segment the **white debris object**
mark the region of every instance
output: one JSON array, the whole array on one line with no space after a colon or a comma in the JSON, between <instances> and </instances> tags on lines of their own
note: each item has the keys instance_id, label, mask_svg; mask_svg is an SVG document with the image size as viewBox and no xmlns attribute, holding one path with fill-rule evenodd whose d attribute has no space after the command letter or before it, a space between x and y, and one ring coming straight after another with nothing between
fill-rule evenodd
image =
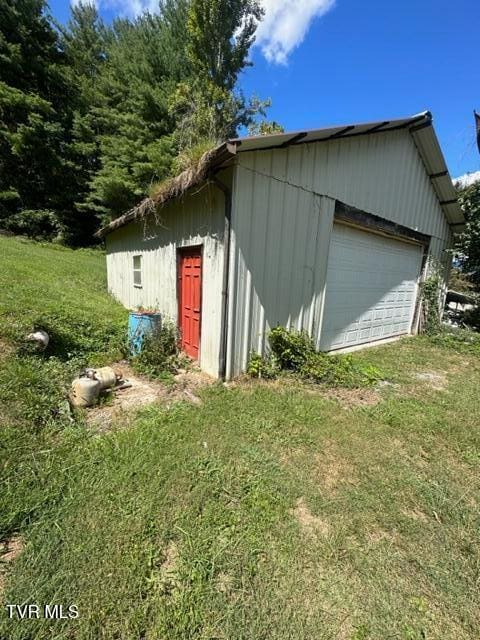
<instances>
[{"instance_id":1,"label":"white debris object","mask_svg":"<svg viewBox=\"0 0 480 640\"><path fill-rule=\"evenodd\" d=\"M45 331L41 330L36 331L31 333L27 335L26 339L30 341L36 342L39 346L45 349L49 343L49 335Z\"/></svg>"}]
</instances>

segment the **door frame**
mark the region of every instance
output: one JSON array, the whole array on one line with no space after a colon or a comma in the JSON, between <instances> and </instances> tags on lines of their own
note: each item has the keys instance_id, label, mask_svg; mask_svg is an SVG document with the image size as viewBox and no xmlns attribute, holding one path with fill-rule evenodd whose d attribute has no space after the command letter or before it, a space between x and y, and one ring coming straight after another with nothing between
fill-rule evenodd
<instances>
[{"instance_id":1,"label":"door frame","mask_svg":"<svg viewBox=\"0 0 480 640\"><path fill-rule=\"evenodd\" d=\"M177 329L180 334L181 328L180 324L181 318L181 262L184 255L195 252L200 255L201 265L200 306L199 331L198 363L200 364L202 343L202 329L203 307L203 268L204 264L203 257L203 244L195 244L193 245L187 245L177 246L176 253L176 284L177 306ZM180 335L180 348L181 346L182 339Z\"/></svg>"}]
</instances>

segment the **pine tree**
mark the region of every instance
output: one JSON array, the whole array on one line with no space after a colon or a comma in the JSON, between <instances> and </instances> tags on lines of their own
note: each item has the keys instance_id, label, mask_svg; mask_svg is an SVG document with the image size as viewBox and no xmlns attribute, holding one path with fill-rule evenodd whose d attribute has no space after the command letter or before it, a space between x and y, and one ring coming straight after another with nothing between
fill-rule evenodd
<instances>
[{"instance_id":1,"label":"pine tree","mask_svg":"<svg viewBox=\"0 0 480 640\"><path fill-rule=\"evenodd\" d=\"M72 129L69 155L75 167L76 184L74 203L68 217L64 221L66 240L71 244L83 244L89 241L100 222L96 208L89 205L90 183L101 167L99 137L102 131L102 119L99 114L105 101L99 87L102 70L107 60L107 48L112 36L111 30L103 23L94 4L83 2L71 7L71 19L63 32L63 43L68 63L68 75L70 84L74 89Z\"/></svg>"},{"instance_id":2,"label":"pine tree","mask_svg":"<svg viewBox=\"0 0 480 640\"><path fill-rule=\"evenodd\" d=\"M65 191L68 186L69 165L63 161L69 114L66 105L69 93L64 73L64 56L59 46L58 35L49 21L44 0L3 0L0 10L0 225L5 228L34 235L52 236L60 227L56 212L69 206Z\"/></svg>"},{"instance_id":3,"label":"pine tree","mask_svg":"<svg viewBox=\"0 0 480 640\"><path fill-rule=\"evenodd\" d=\"M99 82L99 89L103 97L103 104L94 110L102 129L99 138L101 167L91 181L91 191L86 203L106 219L122 214L147 193L152 182L163 178L169 174L172 161L177 152L172 135L176 126L175 119L169 111L169 98L179 81L190 72L185 50L186 1L182 0L167 0L158 16L144 15L133 22L117 19L112 26L113 35L108 47L107 58Z\"/></svg>"}]
</instances>

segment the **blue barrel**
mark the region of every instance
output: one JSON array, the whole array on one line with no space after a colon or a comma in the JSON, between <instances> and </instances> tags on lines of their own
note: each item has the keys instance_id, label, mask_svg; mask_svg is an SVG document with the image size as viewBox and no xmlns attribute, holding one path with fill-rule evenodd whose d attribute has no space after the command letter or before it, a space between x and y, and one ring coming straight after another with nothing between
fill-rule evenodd
<instances>
[{"instance_id":1,"label":"blue barrel","mask_svg":"<svg viewBox=\"0 0 480 640\"><path fill-rule=\"evenodd\" d=\"M151 333L156 329L160 328L161 324L161 314L150 312L130 312L128 326L128 341L130 350L133 355L138 355L141 351L145 335Z\"/></svg>"}]
</instances>

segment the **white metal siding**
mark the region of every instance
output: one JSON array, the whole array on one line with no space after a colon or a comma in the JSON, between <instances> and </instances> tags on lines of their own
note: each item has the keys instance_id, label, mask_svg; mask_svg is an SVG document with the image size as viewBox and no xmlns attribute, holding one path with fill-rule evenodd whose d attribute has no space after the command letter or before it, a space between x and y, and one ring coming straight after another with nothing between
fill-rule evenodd
<instances>
[{"instance_id":1,"label":"white metal siding","mask_svg":"<svg viewBox=\"0 0 480 640\"><path fill-rule=\"evenodd\" d=\"M177 248L198 245L203 245L201 341L200 367L211 375L218 376L221 323L221 311L223 266L224 202L223 196L214 186L208 186L198 193L173 202L160 211L158 224L152 220L146 224L142 222L132 223L109 234L106 239L107 251L108 286L110 292L128 308L135 309L141 306L158 310L173 321L177 323ZM133 282L133 255L142 255L142 288L135 288Z\"/></svg>"},{"instance_id":2,"label":"white metal siding","mask_svg":"<svg viewBox=\"0 0 480 640\"><path fill-rule=\"evenodd\" d=\"M327 351L343 348L409 333L411 329L417 292L417 285L422 263L423 247L352 228L348 226L336 224L333 229L328 262L324 317L321 335L321 349Z\"/></svg>"},{"instance_id":3,"label":"white metal siding","mask_svg":"<svg viewBox=\"0 0 480 640\"><path fill-rule=\"evenodd\" d=\"M395 131L345 139L300 145L280 149L242 153L240 148L234 176L234 196L232 216L232 253L230 281L228 376L237 375L245 370L250 351L263 352L265 344L265 331L278 324L308 329L319 347L327 260L335 198L350 205L431 236L430 252L446 265L450 261L444 250L451 244L450 229L416 148L408 131Z\"/></svg>"}]
</instances>

